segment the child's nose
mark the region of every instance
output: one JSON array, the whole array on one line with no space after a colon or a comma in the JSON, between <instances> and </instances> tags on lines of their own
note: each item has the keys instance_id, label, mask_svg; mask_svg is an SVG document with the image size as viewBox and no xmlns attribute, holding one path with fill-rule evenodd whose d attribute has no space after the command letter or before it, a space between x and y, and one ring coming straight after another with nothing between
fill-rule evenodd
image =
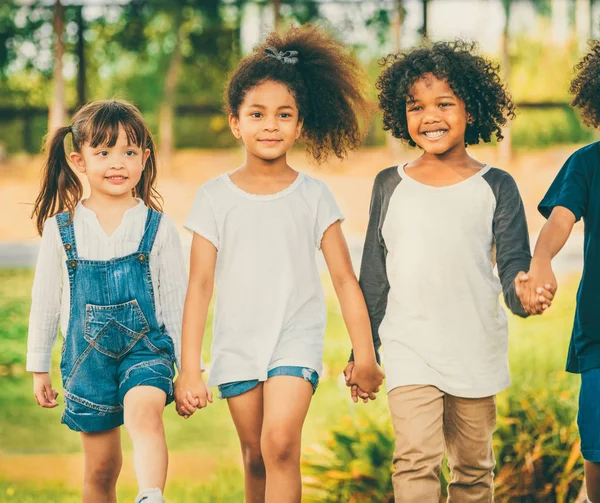
<instances>
[{"instance_id":1,"label":"child's nose","mask_svg":"<svg viewBox=\"0 0 600 503\"><path fill-rule=\"evenodd\" d=\"M267 118L265 122L265 130L273 131L278 130L278 124L276 119L274 118Z\"/></svg>"}]
</instances>

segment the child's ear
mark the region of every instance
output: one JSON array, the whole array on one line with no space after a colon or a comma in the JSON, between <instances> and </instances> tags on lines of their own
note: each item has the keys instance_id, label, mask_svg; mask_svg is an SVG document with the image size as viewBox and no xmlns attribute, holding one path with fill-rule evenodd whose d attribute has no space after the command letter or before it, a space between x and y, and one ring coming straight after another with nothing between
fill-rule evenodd
<instances>
[{"instance_id":1,"label":"child's ear","mask_svg":"<svg viewBox=\"0 0 600 503\"><path fill-rule=\"evenodd\" d=\"M143 155L142 166L143 170L146 166L146 163L150 155L150 149L146 149Z\"/></svg>"},{"instance_id":2,"label":"child's ear","mask_svg":"<svg viewBox=\"0 0 600 503\"><path fill-rule=\"evenodd\" d=\"M241 139L241 134L239 126L239 118L233 114L231 113L230 112L228 119L229 125L232 132L236 139Z\"/></svg>"},{"instance_id":3,"label":"child's ear","mask_svg":"<svg viewBox=\"0 0 600 503\"><path fill-rule=\"evenodd\" d=\"M475 123L475 119L471 114L467 114L467 124L471 125Z\"/></svg>"},{"instance_id":4,"label":"child's ear","mask_svg":"<svg viewBox=\"0 0 600 503\"><path fill-rule=\"evenodd\" d=\"M81 173L85 173L86 172L86 168L85 161L83 157L80 153L76 152L72 152L69 154L69 158L74 165L77 170Z\"/></svg>"},{"instance_id":5,"label":"child's ear","mask_svg":"<svg viewBox=\"0 0 600 503\"><path fill-rule=\"evenodd\" d=\"M296 129L296 132L295 139L298 139L300 136L302 132L303 124L303 119L300 119L298 122Z\"/></svg>"}]
</instances>

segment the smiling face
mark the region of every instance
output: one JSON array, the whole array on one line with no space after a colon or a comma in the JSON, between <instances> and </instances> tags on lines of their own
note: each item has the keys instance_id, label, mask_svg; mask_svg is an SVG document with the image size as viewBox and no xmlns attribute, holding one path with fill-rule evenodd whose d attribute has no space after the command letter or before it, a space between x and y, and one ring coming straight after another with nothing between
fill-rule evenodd
<instances>
[{"instance_id":1,"label":"smiling face","mask_svg":"<svg viewBox=\"0 0 600 503\"><path fill-rule=\"evenodd\" d=\"M285 155L300 135L302 127L302 122L299 117L299 112L295 98L288 88L283 84L272 81L266 81L249 90L246 94L236 116L231 114L229 118L230 126L234 135L243 142L248 154L269 161L278 159Z\"/></svg>"},{"instance_id":2,"label":"smiling face","mask_svg":"<svg viewBox=\"0 0 600 503\"><path fill-rule=\"evenodd\" d=\"M470 118L466 110L463 100L456 96L446 81L437 78L431 74L426 74L416 82L411 89L406 104L406 110L408 129L411 139L428 154L442 155L458 148L464 149L466 127Z\"/></svg>"},{"instance_id":3,"label":"smiling face","mask_svg":"<svg viewBox=\"0 0 600 503\"><path fill-rule=\"evenodd\" d=\"M81 148L81 152L73 152L69 156L79 171L86 174L92 193L96 192L115 197L132 196L132 191L140 181L146 161L150 153L149 149L143 150L135 144L131 144L124 129L119 126L119 134L114 146L100 145L93 147L88 143L84 143Z\"/></svg>"}]
</instances>

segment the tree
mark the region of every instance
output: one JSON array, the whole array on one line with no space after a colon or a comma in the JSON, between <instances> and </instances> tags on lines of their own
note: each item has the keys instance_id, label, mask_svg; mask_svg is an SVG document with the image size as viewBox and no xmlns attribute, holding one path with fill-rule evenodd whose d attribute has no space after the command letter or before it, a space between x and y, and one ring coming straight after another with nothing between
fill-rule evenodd
<instances>
[{"instance_id":1,"label":"tree","mask_svg":"<svg viewBox=\"0 0 600 503\"><path fill-rule=\"evenodd\" d=\"M512 6L517 0L502 0L502 4L505 16L501 42L501 61L502 71L505 83L508 85L510 80L511 70L510 43L510 32L511 10ZM499 143L500 159L504 162L508 162L512 157L512 146L510 124L501 129L504 139ZM534 6L538 14L547 14L549 11L549 0L529 0Z\"/></svg>"},{"instance_id":2,"label":"tree","mask_svg":"<svg viewBox=\"0 0 600 503\"><path fill-rule=\"evenodd\" d=\"M183 48L189 43L192 35L209 29L212 24L221 24L220 0L171 0L167 2L156 0L149 1L133 0L123 8L122 19L127 21L127 27L119 33L119 40L123 48L143 58L149 58L149 46L158 44L163 51L159 57L163 60L160 65L164 76L162 80L162 97L159 109L158 135L159 139L159 155L164 167L169 170L174 148L174 109L176 105L176 96L185 57ZM207 49L194 47L202 52Z\"/></svg>"},{"instance_id":3,"label":"tree","mask_svg":"<svg viewBox=\"0 0 600 503\"><path fill-rule=\"evenodd\" d=\"M48 132L52 132L66 123L65 85L63 74L63 57L65 52L63 39L65 23L65 9L60 0L55 0L52 23L53 27L53 77L52 96L49 111L49 115Z\"/></svg>"}]
</instances>

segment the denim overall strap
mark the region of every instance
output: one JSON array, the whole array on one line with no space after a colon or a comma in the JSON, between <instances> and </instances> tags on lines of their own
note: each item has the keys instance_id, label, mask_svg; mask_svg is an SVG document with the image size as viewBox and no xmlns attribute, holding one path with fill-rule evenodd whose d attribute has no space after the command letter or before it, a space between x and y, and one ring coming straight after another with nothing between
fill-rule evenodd
<instances>
[{"instance_id":1,"label":"denim overall strap","mask_svg":"<svg viewBox=\"0 0 600 503\"><path fill-rule=\"evenodd\" d=\"M162 213L153 210L149 207L145 225L144 233L139 245L138 252L139 256L145 256L146 259L149 258L158 230L160 222L162 217Z\"/></svg>"},{"instance_id":2,"label":"denim overall strap","mask_svg":"<svg viewBox=\"0 0 600 503\"><path fill-rule=\"evenodd\" d=\"M74 261L78 259L74 228L71 216L69 212L64 212L56 215L56 218L61 238L65 252L69 261Z\"/></svg>"}]
</instances>

